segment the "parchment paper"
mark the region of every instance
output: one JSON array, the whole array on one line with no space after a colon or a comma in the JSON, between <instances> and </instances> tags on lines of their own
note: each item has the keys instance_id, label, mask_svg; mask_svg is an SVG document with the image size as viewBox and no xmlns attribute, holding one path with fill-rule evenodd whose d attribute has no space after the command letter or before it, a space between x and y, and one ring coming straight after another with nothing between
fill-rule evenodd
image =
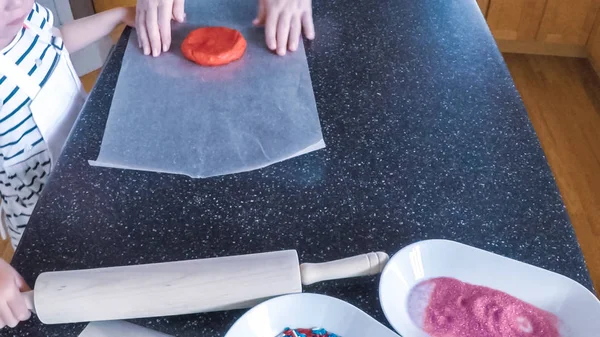
<instances>
[{"instance_id":1,"label":"parchment paper","mask_svg":"<svg viewBox=\"0 0 600 337\"><path fill-rule=\"evenodd\" d=\"M220 0L216 1L186 1L187 23L173 26L171 51L157 58L146 56L139 49L136 35L133 31L124 56L98 159L90 165L183 174L195 177L208 177L253 170L324 147L320 125L304 48L301 42L298 50L282 58L266 49L263 29L252 27L252 20L256 14L256 1L240 0ZM190 31L201 26L225 26L239 30L248 42L246 53L242 59L226 66L216 67L201 67L185 59L180 51L180 45Z\"/></svg>"}]
</instances>

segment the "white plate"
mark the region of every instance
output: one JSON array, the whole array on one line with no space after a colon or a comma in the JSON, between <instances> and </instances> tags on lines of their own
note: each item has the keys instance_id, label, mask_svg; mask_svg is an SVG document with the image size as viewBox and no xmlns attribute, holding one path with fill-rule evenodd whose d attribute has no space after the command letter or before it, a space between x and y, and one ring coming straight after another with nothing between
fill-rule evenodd
<instances>
[{"instance_id":1,"label":"white plate","mask_svg":"<svg viewBox=\"0 0 600 337\"><path fill-rule=\"evenodd\" d=\"M307 293L287 295L269 300L258 305L246 312L231 328L224 337L274 337L281 333L286 327L293 328L323 328L342 337L364 337L368 336L387 337L398 337L398 335L359 309L341 300L329 296Z\"/></svg>"},{"instance_id":2,"label":"white plate","mask_svg":"<svg viewBox=\"0 0 600 337\"><path fill-rule=\"evenodd\" d=\"M89 323L79 337L153 337L174 337L124 321L114 320L116 321L102 321Z\"/></svg>"},{"instance_id":3,"label":"white plate","mask_svg":"<svg viewBox=\"0 0 600 337\"><path fill-rule=\"evenodd\" d=\"M408 310L408 296L413 287L424 280L436 277L452 277L468 283L484 286L502 291L554 314L559 318L562 337L575 337L598 336L600 332L600 301L587 289L571 279L556 273L452 241L442 240L426 240L407 246L394 255L390 260L382 273L379 292L381 305L387 319L397 332L406 337L430 337L411 320Z\"/></svg>"}]
</instances>

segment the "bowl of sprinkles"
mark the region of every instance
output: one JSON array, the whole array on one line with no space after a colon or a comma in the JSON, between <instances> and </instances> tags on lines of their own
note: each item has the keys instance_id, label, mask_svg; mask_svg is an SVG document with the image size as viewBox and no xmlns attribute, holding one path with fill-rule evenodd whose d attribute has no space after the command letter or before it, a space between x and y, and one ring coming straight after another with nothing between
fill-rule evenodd
<instances>
[{"instance_id":1,"label":"bowl of sprinkles","mask_svg":"<svg viewBox=\"0 0 600 337\"><path fill-rule=\"evenodd\" d=\"M329 296L309 293L301 293L277 297L262 303L249 310L232 325L225 337L362 337L366 336L391 337L398 337L397 334L354 306L344 301Z\"/></svg>"},{"instance_id":2,"label":"bowl of sprinkles","mask_svg":"<svg viewBox=\"0 0 600 337\"><path fill-rule=\"evenodd\" d=\"M559 274L456 242L445 240L425 240L405 247L391 257L381 275L379 297L384 314L394 329L403 336L418 337L560 337L599 336L600 326L600 301L587 289L575 281Z\"/></svg>"},{"instance_id":3,"label":"bowl of sprinkles","mask_svg":"<svg viewBox=\"0 0 600 337\"><path fill-rule=\"evenodd\" d=\"M287 326L282 333L281 333L276 337L282 337L286 336L293 337L341 337L322 328L318 328L304 329L300 328L296 329L291 329Z\"/></svg>"}]
</instances>

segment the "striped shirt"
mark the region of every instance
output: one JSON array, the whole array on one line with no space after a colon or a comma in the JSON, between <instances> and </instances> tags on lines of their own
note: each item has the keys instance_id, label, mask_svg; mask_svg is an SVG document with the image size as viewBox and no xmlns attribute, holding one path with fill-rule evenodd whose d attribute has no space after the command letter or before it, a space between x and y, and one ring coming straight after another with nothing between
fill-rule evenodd
<instances>
[{"instance_id":1,"label":"striped shirt","mask_svg":"<svg viewBox=\"0 0 600 337\"><path fill-rule=\"evenodd\" d=\"M23 161L33 154L43 151L48 147L44 144L42 136L35 123L31 112L28 107L31 100L25 92L21 91L17 85L0 72L0 97L1 101L0 112L0 161L3 166L9 165ZM48 9L35 3L22 28L10 44L2 50L3 54L16 63L20 68L25 69L33 81L43 86L50 76L60 56L56 48L63 49L62 41L57 38L59 45L53 47L52 43L48 44L41 41L35 31L29 28L33 26L41 30L52 30L53 24L53 15Z\"/></svg>"},{"instance_id":2,"label":"striped shirt","mask_svg":"<svg viewBox=\"0 0 600 337\"><path fill-rule=\"evenodd\" d=\"M29 106L32 100L10 77L5 76L0 68L0 192L2 199L2 208L13 245L18 243L44 185L50 172L50 156L47 144L35 122ZM26 72L32 81L43 87L60 59L60 52L64 46L61 39L54 37L49 41L44 41L37 33L41 31L53 31L53 15L48 9L34 2L32 10L26 18L22 28L10 44L1 51L5 56Z\"/></svg>"}]
</instances>

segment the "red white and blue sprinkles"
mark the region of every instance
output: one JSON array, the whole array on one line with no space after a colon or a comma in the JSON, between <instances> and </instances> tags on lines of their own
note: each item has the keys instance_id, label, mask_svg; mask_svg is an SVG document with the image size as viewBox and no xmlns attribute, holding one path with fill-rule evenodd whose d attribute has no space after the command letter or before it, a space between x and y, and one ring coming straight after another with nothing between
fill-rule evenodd
<instances>
[{"instance_id":1,"label":"red white and blue sprinkles","mask_svg":"<svg viewBox=\"0 0 600 337\"><path fill-rule=\"evenodd\" d=\"M283 332L275 337L342 337L333 333L329 332L322 328L302 329L303 328L295 329L291 329L288 327L286 327Z\"/></svg>"}]
</instances>

